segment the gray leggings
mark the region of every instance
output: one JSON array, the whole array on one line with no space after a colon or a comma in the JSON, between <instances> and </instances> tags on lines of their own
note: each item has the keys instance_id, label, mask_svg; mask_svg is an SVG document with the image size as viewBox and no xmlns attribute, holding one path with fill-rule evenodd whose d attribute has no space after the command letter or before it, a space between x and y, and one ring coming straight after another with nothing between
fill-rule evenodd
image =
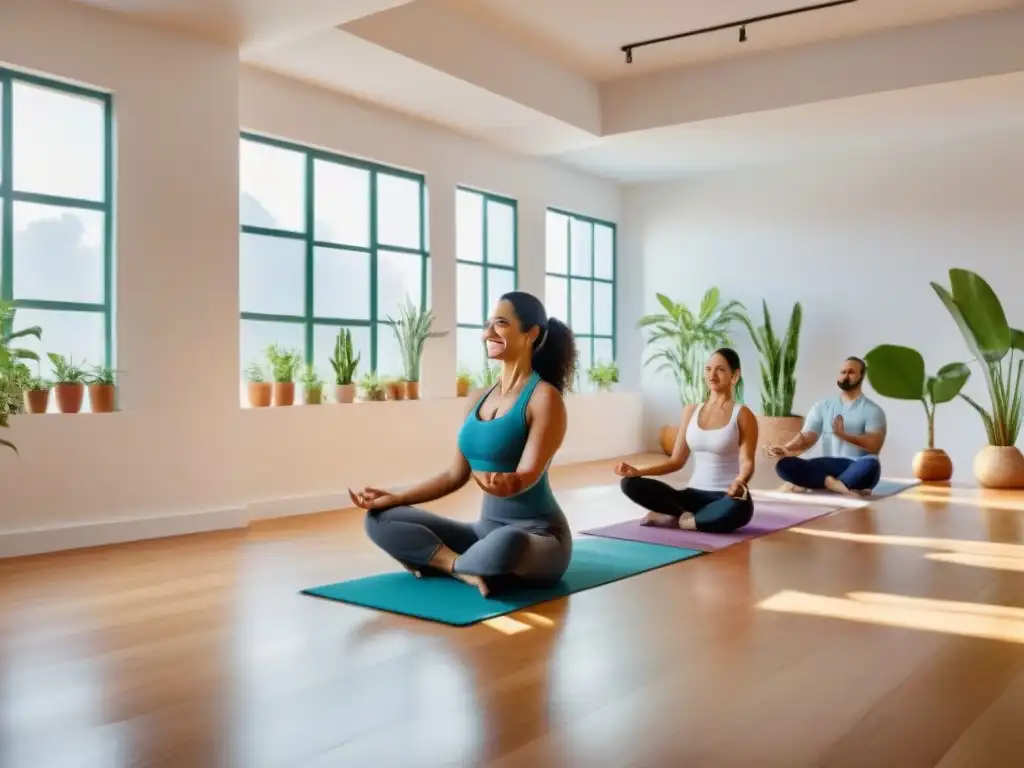
<instances>
[{"instance_id":1,"label":"gray leggings","mask_svg":"<svg viewBox=\"0 0 1024 768\"><path fill-rule=\"evenodd\" d=\"M571 531L559 520L548 530L535 528L535 523L527 528L483 518L474 523L464 523L413 507L404 506L366 514L365 528L370 540L402 564L424 568L442 544L458 554L454 568L457 573L485 577L511 577L523 581L553 583L560 579L568 567L572 550Z\"/></svg>"}]
</instances>

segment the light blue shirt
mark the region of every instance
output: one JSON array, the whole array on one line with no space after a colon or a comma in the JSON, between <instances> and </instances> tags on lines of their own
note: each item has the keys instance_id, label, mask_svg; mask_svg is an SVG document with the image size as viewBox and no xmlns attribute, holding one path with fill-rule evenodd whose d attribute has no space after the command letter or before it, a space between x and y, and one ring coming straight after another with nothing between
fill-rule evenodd
<instances>
[{"instance_id":1,"label":"light blue shirt","mask_svg":"<svg viewBox=\"0 0 1024 768\"><path fill-rule=\"evenodd\" d=\"M813 406L805 421L802 431L817 433L820 437L823 456L856 459L870 454L865 450L835 436L833 429L834 418L843 416L844 430L848 435L859 436L869 433L886 431L886 419L884 411L873 401L862 395L852 402L847 402L839 395L822 399Z\"/></svg>"}]
</instances>

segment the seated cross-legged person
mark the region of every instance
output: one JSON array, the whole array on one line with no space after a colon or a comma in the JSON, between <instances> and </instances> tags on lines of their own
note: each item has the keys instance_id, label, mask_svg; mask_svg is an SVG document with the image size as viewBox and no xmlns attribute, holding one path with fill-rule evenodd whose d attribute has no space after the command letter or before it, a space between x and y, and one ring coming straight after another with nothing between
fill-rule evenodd
<instances>
[{"instance_id":1,"label":"seated cross-legged person","mask_svg":"<svg viewBox=\"0 0 1024 768\"><path fill-rule=\"evenodd\" d=\"M648 511L641 524L673 527L712 533L729 533L745 526L751 521L754 509L747 485L754 469L758 429L756 418L748 408L735 400L734 389L741 375L739 356L731 349L723 348L712 354L705 367L705 376L710 392L707 400L699 405L687 405L683 411L681 425L671 457L665 462L639 469L622 462L614 469L621 478L621 489L628 498ZM695 466L688 488L678 489L648 476L668 474L680 470L693 454Z\"/></svg>"},{"instance_id":2,"label":"seated cross-legged person","mask_svg":"<svg viewBox=\"0 0 1024 768\"><path fill-rule=\"evenodd\" d=\"M842 392L837 396L823 399L813 406L800 433L783 446L767 446L765 453L771 457L780 457L775 470L784 483L781 490L792 491L827 489L841 494L868 496L881 478L881 469L878 457L886 436L886 418L883 409L861 392L866 366L861 358L851 357L844 361L837 383ZM822 441L822 456L810 459L799 457L818 441L820 436Z\"/></svg>"}]
</instances>

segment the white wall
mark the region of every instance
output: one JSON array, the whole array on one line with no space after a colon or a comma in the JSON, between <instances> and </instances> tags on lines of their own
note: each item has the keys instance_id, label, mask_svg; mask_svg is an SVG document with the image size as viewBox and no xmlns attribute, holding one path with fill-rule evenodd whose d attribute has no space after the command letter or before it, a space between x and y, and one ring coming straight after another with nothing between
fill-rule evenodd
<instances>
[{"instance_id":1,"label":"white wall","mask_svg":"<svg viewBox=\"0 0 1024 768\"><path fill-rule=\"evenodd\" d=\"M519 199L521 287L543 295L544 207L549 204L616 221L620 215L616 186L553 166L496 152L446 132L317 89L239 67L236 52L134 25L100 11L37 0L5 0L0 35L0 62L113 91L116 113L117 363L122 373L122 412L108 415L14 417L10 434L22 455L0 454L0 483L5 487L0 518L0 556L243 524L251 517L305 512L339 505L346 485L404 483L446 464L465 403L456 399L264 411L242 410L238 402L238 132L240 127L424 172L430 189L433 301L441 328L454 328L454 184L470 184ZM640 447L639 395L571 397L570 430L561 460L617 455ZM431 345L424 361L424 394L450 393L455 365L455 335ZM622 419L598 418L614 407Z\"/></svg>"},{"instance_id":2,"label":"white wall","mask_svg":"<svg viewBox=\"0 0 1024 768\"><path fill-rule=\"evenodd\" d=\"M759 319L764 297L777 324L785 321L794 301L803 303L804 319L795 409L803 415L817 398L834 393L837 368L846 355L862 355L879 343L905 344L921 350L930 373L946 363L969 359L959 332L928 282L948 283L949 267L974 268L997 289L1012 325L1024 327L1024 298L1021 294L1021 256L1024 239L1024 136L982 136L926 148L824 158L811 163L733 172L676 184L637 186L624 192L625 223L630 236L625 248L644 260L643 279L619 288L624 316L654 310L656 290L694 306L708 286L718 285L727 298L741 299ZM936 444L951 453L957 480L973 481L971 461L986 439L980 419L967 404L959 400L939 408L936 421ZM926 423L922 405L875 398L889 414L890 432L882 457L887 474L909 476L911 457L926 444ZM669 380L653 380L648 370L645 377L645 438L653 444L659 424L678 418L678 399ZM749 386L748 403L759 406L759 377L756 353L745 331L739 328L735 336ZM965 391L987 402L983 381L977 368ZM642 346L634 337L622 354L636 359Z\"/></svg>"}]
</instances>

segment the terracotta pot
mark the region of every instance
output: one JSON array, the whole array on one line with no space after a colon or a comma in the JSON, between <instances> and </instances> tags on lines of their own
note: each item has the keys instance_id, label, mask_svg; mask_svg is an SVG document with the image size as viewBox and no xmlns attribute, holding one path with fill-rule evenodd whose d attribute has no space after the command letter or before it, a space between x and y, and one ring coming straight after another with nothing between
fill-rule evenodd
<instances>
[{"instance_id":1,"label":"terracotta pot","mask_svg":"<svg viewBox=\"0 0 1024 768\"><path fill-rule=\"evenodd\" d=\"M272 393L272 385L267 382L251 382L248 386L248 398L250 406L256 408L262 408L269 407L271 403Z\"/></svg>"},{"instance_id":2,"label":"terracotta pot","mask_svg":"<svg viewBox=\"0 0 1024 768\"><path fill-rule=\"evenodd\" d=\"M420 396L420 383L418 382L409 381L405 383L405 395L407 400L418 400Z\"/></svg>"},{"instance_id":3,"label":"terracotta pot","mask_svg":"<svg viewBox=\"0 0 1024 768\"><path fill-rule=\"evenodd\" d=\"M65 414L76 414L80 412L83 402L86 389L85 385L81 383L68 384L57 383L53 390L59 412Z\"/></svg>"},{"instance_id":4,"label":"terracotta pot","mask_svg":"<svg viewBox=\"0 0 1024 768\"><path fill-rule=\"evenodd\" d=\"M353 382L348 384L336 385L335 390L335 398L339 404L349 404L355 402L356 386Z\"/></svg>"},{"instance_id":5,"label":"terracotta pot","mask_svg":"<svg viewBox=\"0 0 1024 768\"><path fill-rule=\"evenodd\" d=\"M926 449L915 455L912 465L913 476L925 483L942 482L950 480L953 474L953 465L950 458L944 450L938 449Z\"/></svg>"},{"instance_id":6,"label":"terracotta pot","mask_svg":"<svg viewBox=\"0 0 1024 768\"><path fill-rule=\"evenodd\" d=\"M307 388L304 391L304 402L308 405L319 405L322 401L322 388L315 388L311 389Z\"/></svg>"},{"instance_id":7,"label":"terracotta pot","mask_svg":"<svg viewBox=\"0 0 1024 768\"><path fill-rule=\"evenodd\" d=\"M667 455L671 455L679 430L678 426L666 425L661 428L659 435L659 441L662 451Z\"/></svg>"},{"instance_id":8,"label":"terracotta pot","mask_svg":"<svg viewBox=\"0 0 1024 768\"><path fill-rule=\"evenodd\" d=\"M24 390L24 400L27 413L32 414L44 414L47 412L50 398L50 390Z\"/></svg>"},{"instance_id":9,"label":"terracotta pot","mask_svg":"<svg viewBox=\"0 0 1024 768\"><path fill-rule=\"evenodd\" d=\"M456 396L461 398L463 397L467 397L471 386L471 380L466 378L456 378Z\"/></svg>"},{"instance_id":10,"label":"terracotta pot","mask_svg":"<svg viewBox=\"0 0 1024 768\"><path fill-rule=\"evenodd\" d=\"M757 415L758 427L758 447L762 448L771 445L783 445L790 441L800 432L804 422L804 418L799 416L777 417L772 417Z\"/></svg>"},{"instance_id":11,"label":"terracotta pot","mask_svg":"<svg viewBox=\"0 0 1024 768\"><path fill-rule=\"evenodd\" d=\"M114 411L116 390L114 385L108 384L90 384L88 388L89 394L90 409L92 413L110 413Z\"/></svg>"},{"instance_id":12,"label":"terracotta pot","mask_svg":"<svg viewBox=\"0 0 1024 768\"><path fill-rule=\"evenodd\" d=\"M1019 449L1014 446L1007 447L991 446L985 446L975 457L973 467L975 475L980 485L986 488L997 489L1009 489L1024 488L1024 456Z\"/></svg>"},{"instance_id":13,"label":"terracotta pot","mask_svg":"<svg viewBox=\"0 0 1024 768\"><path fill-rule=\"evenodd\" d=\"M295 396L295 382L274 382L272 386L273 400L274 407L290 406L294 404Z\"/></svg>"},{"instance_id":14,"label":"terracotta pot","mask_svg":"<svg viewBox=\"0 0 1024 768\"><path fill-rule=\"evenodd\" d=\"M386 393L384 387L376 390L361 390L360 396L363 401L372 402L379 402L384 401L386 397Z\"/></svg>"},{"instance_id":15,"label":"terracotta pot","mask_svg":"<svg viewBox=\"0 0 1024 768\"><path fill-rule=\"evenodd\" d=\"M384 386L385 395L387 400L396 401L404 398L404 384L401 382L389 382Z\"/></svg>"}]
</instances>

